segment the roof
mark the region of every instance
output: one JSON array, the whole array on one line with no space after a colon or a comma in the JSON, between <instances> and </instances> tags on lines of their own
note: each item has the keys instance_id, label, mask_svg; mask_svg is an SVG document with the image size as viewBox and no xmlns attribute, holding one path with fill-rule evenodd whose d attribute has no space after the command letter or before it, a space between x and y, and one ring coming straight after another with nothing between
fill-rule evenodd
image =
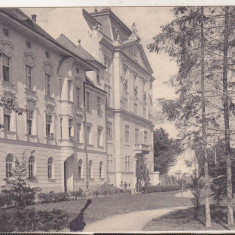
<instances>
[{"instance_id":1,"label":"roof","mask_svg":"<svg viewBox=\"0 0 235 235\"><path fill-rule=\"evenodd\" d=\"M23 24L28 27L35 30L39 33L43 35L47 38L51 38L49 39L55 41L55 39L44 30L38 25L33 21L24 13L18 8L0 8L0 12L1 11L16 19Z\"/></svg>"},{"instance_id":2,"label":"roof","mask_svg":"<svg viewBox=\"0 0 235 235\"><path fill-rule=\"evenodd\" d=\"M98 68L97 67L97 65L95 66L94 63L90 63L87 59L85 59L77 53L74 53L74 51L66 47L59 43L49 34L38 25L32 20L24 13L18 8L0 8L0 12L7 14L9 17L17 21L26 27L32 30L37 33L41 36L48 40L54 44L58 47L60 47L63 51L64 49L67 53L71 54L76 57L82 61L86 63L87 67L88 65L91 66L94 70L94 67Z\"/></svg>"},{"instance_id":3,"label":"roof","mask_svg":"<svg viewBox=\"0 0 235 235\"><path fill-rule=\"evenodd\" d=\"M95 86L95 85L91 79L86 76L86 84L94 88L95 89L100 91L104 93L108 93L102 89L98 88L100 87Z\"/></svg>"},{"instance_id":4,"label":"roof","mask_svg":"<svg viewBox=\"0 0 235 235\"><path fill-rule=\"evenodd\" d=\"M80 45L76 45L67 37L63 34L62 34L55 40L63 46L72 51L80 57L87 61L88 61L95 64L97 66L102 69L103 69L107 68L99 62L88 52Z\"/></svg>"}]
</instances>

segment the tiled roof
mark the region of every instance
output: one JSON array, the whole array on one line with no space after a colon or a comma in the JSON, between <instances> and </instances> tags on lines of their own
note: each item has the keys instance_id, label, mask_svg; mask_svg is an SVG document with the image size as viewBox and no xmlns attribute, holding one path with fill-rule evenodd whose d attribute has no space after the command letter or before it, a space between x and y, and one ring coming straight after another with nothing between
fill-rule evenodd
<instances>
[{"instance_id":1,"label":"tiled roof","mask_svg":"<svg viewBox=\"0 0 235 235\"><path fill-rule=\"evenodd\" d=\"M69 39L63 34L62 34L55 40L58 42L63 46L72 51L79 56L85 60L86 60L92 63L92 62L100 66L98 67L105 68L100 62L99 62L88 52L80 45L76 45Z\"/></svg>"},{"instance_id":2,"label":"tiled roof","mask_svg":"<svg viewBox=\"0 0 235 235\"><path fill-rule=\"evenodd\" d=\"M53 41L56 42L56 40L44 30L38 25L33 21L24 13L18 8L0 8L0 11L5 13L11 17L18 20L19 21L23 24L30 28L35 30L36 31L40 34L41 34L45 37L48 38Z\"/></svg>"}]
</instances>

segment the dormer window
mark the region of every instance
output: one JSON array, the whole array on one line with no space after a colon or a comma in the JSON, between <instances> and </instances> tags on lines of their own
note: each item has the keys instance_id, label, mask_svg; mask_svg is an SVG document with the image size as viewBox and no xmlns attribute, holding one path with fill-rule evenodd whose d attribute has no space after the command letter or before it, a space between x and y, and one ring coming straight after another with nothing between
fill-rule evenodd
<instances>
[{"instance_id":1,"label":"dormer window","mask_svg":"<svg viewBox=\"0 0 235 235\"><path fill-rule=\"evenodd\" d=\"M31 48L31 44L27 39L26 44L27 48Z\"/></svg>"},{"instance_id":2,"label":"dormer window","mask_svg":"<svg viewBox=\"0 0 235 235\"><path fill-rule=\"evenodd\" d=\"M76 68L76 72L79 73L79 68Z\"/></svg>"},{"instance_id":3,"label":"dormer window","mask_svg":"<svg viewBox=\"0 0 235 235\"><path fill-rule=\"evenodd\" d=\"M45 51L45 54L48 59L50 56L49 52L47 51Z\"/></svg>"},{"instance_id":4,"label":"dormer window","mask_svg":"<svg viewBox=\"0 0 235 235\"><path fill-rule=\"evenodd\" d=\"M4 28L3 27L3 32L4 36L9 36L9 32L8 29Z\"/></svg>"}]
</instances>

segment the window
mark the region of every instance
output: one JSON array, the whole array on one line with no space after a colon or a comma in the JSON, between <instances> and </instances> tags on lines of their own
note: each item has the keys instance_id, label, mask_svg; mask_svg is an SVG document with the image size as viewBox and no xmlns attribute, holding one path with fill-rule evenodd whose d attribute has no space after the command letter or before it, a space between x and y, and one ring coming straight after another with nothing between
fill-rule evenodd
<instances>
[{"instance_id":1,"label":"window","mask_svg":"<svg viewBox=\"0 0 235 235\"><path fill-rule=\"evenodd\" d=\"M63 139L63 118L60 118L60 133L61 137L60 135L61 139Z\"/></svg>"},{"instance_id":2,"label":"window","mask_svg":"<svg viewBox=\"0 0 235 235\"><path fill-rule=\"evenodd\" d=\"M11 115L8 113L4 113L4 130L6 131L10 131L11 130L10 127L10 123Z\"/></svg>"},{"instance_id":3,"label":"window","mask_svg":"<svg viewBox=\"0 0 235 235\"><path fill-rule=\"evenodd\" d=\"M97 76L96 74L97 78L97 82L99 85L101 81L100 80L100 75L98 71L97 72Z\"/></svg>"},{"instance_id":4,"label":"window","mask_svg":"<svg viewBox=\"0 0 235 235\"><path fill-rule=\"evenodd\" d=\"M32 90L32 67L31 67L27 65L26 66L26 83L27 89Z\"/></svg>"},{"instance_id":5,"label":"window","mask_svg":"<svg viewBox=\"0 0 235 235\"><path fill-rule=\"evenodd\" d=\"M99 177L100 179L103 178L103 164L102 160L99 164Z\"/></svg>"},{"instance_id":6,"label":"window","mask_svg":"<svg viewBox=\"0 0 235 235\"><path fill-rule=\"evenodd\" d=\"M50 55L48 51L45 51L45 55L48 59L50 56Z\"/></svg>"},{"instance_id":7,"label":"window","mask_svg":"<svg viewBox=\"0 0 235 235\"><path fill-rule=\"evenodd\" d=\"M125 98L123 98L123 106L124 110L127 110L128 100Z\"/></svg>"},{"instance_id":8,"label":"window","mask_svg":"<svg viewBox=\"0 0 235 235\"><path fill-rule=\"evenodd\" d=\"M52 127L51 129L52 125L52 116L50 115L46 115L46 135L48 136L52 134L51 131Z\"/></svg>"},{"instance_id":9,"label":"window","mask_svg":"<svg viewBox=\"0 0 235 235\"><path fill-rule=\"evenodd\" d=\"M86 129L86 139L87 137L86 142L88 144L90 144L91 134L91 126L87 126Z\"/></svg>"},{"instance_id":10,"label":"window","mask_svg":"<svg viewBox=\"0 0 235 235\"><path fill-rule=\"evenodd\" d=\"M147 131L144 131L144 144L147 144L148 140L148 135Z\"/></svg>"},{"instance_id":11,"label":"window","mask_svg":"<svg viewBox=\"0 0 235 235\"><path fill-rule=\"evenodd\" d=\"M76 71L78 74L79 72L79 68L77 66Z\"/></svg>"},{"instance_id":12,"label":"window","mask_svg":"<svg viewBox=\"0 0 235 235\"><path fill-rule=\"evenodd\" d=\"M68 122L69 120L68 126L68 130L69 138L71 139L73 137L72 133L73 123L73 119L69 119Z\"/></svg>"},{"instance_id":13,"label":"window","mask_svg":"<svg viewBox=\"0 0 235 235\"><path fill-rule=\"evenodd\" d=\"M62 94L63 82L61 78L59 81L59 94L60 98L62 98Z\"/></svg>"},{"instance_id":14,"label":"window","mask_svg":"<svg viewBox=\"0 0 235 235\"><path fill-rule=\"evenodd\" d=\"M68 80L68 101L71 101L71 95L72 85L72 81L70 80Z\"/></svg>"},{"instance_id":15,"label":"window","mask_svg":"<svg viewBox=\"0 0 235 235\"><path fill-rule=\"evenodd\" d=\"M125 142L128 143L129 141L129 126L127 125L125 125Z\"/></svg>"},{"instance_id":16,"label":"window","mask_svg":"<svg viewBox=\"0 0 235 235\"><path fill-rule=\"evenodd\" d=\"M88 92L86 92L86 101L87 111L90 111L90 93Z\"/></svg>"},{"instance_id":17,"label":"window","mask_svg":"<svg viewBox=\"0 0 235 235\"><path fill-rule=\"evenodd\" d=\"M9 36L9 32L8 29L4 28L3 27L3 32L4 36Z\"/></svg>"},{"instance_id":18,"label":"window","mask_svg":"<svg viewBox=\"0 0 235 235\"><path fill-rule=\"evenodd\" d=\"M80 107L80 88L78 87L76 87L76 91L77 103L77 107Z\"/></svg>"},{"instance_id":19,"label":"window","mask_svg":"<svg viewBox=\"0 0 235 235\"><path fill-rule=\"evenodd\" d=\"M33 179L35 176L35 160L34 156L30 156L29 161L29 165L28 166L29 168L28 169L29 179Z\"/></svg>"},{"instance_id":20,"label":"window","mask_svg":"<svg viewBox=\"0 0 235 235\"><path fill-rule=\"evenodd\" d=\"M10 75L9 77L10 71L10 57L9 57L4 54L3 55L3 81L8 82L10 82Z\"/></svg>"},{"instance_id":21,"label":"window","mask_svg":"<svg viewBox=\"0 0 235 235\"><path fill-rule=\"evenodd\" d=\"M101 115L102 114L101 109L101 97L97 97L97 109L98 115Z\"/></svg>"},{"instance_id":22,"label":"window","mask_svg":"<svg viewBox=\"0 0 235 235\"><path fill-rule=\"evenodd\" d=\"M32 130L33 116L33 111L27 110L27 133L28 135L32 135Z\"/></svg>"},{"instance_id":23,"label":"window","mask_svg":"<svg viewBox=\"0 0 235 235\"><path fill-rule=\"evenodd\" d=\"M128 83L126 80L123 85L123 94L126 95L128 94Z\"/></svg>"},{"instance_id":24,"label":"window","mask_svg":"<svg viewBox=\"0 0 235 235\"><path fill-rule=\"evenodd\" d=\"M45 75L45 92L47 96L48 96L52 95L50 93L50 75L46 74Z\"/></svg>"},{"instance_id":25,"label":"window","mask_svg":"<svg viewBox=\"0 0 235 235\"><path fill-rule=\"evenodd\" d=\"M129 172L130 168L130 156L125 156L125 171L128 172Z\"/></svg>"},{"instance_id":26,"label":"window","mask_svg":"<svg viewBox=\"0 0 235 235\"><path fill-rule=\"evenodd\" d=\"M137 114L138 114L138 108L137 103L134 103L134 113Z\"/></svg>"},{"instance_id":27,"label":"window","mask_svg":"<svg viewBox=\"0 0 235 235\"><path fill-rule=\"evenodd\" d=\"M110 95L111 87L109 85L105 84L104 89L107 93L107 105L110 105Z\"/></svg>"},{"instance_id":28,"label":"window","mask_svg":"<svg viewBox=\"0 0 235 235\"><path fill-rule=\"evenodd\" d=\"M31 48L31 44L27 39L26 44L27 48Z\"/></svg>"},{"instance_id":29,"label":"window","mask_svg":"<svg viewBox=\"0 0 235 235\"><path fill-rule=\"evenodd\" d=\"M110 59L108 57L104 57L104 64L106 68L105 70L108 72L110 72Z\"/></svg>"},{"instance_id":30,"label":"window","mask_svg":"<svg viewBox=\"0 0 235 235\"><path fill-rule=\"evenodd\" d=\"M7 178L11 177L13 168L13 155L12 154L8 154L6 158L6 176Z\"/></svg>"},{"instance_id":31,"label":"window","mask_svg":"<svg viewBox=\"0 0 235 235\"><path fill-rule=\"evenodd\" d=\"M93 178L93 164L91 159L89 162L88 171L89 177L90 179Z\"/></svg>"},{"instance_id":32,"label":"window","mask_svg":"<svg viewBox=\"0 0 235 235\"><path fill-rule=\"evenodd\" d=\"M81 125L79 122L77 125L77 140L80 144L81 142Z\"/></svg>"},{"instance_id":33,"label":"window","mask_svg":"<svg viewBox=\"0 0 235 235\"><path fill-rule=\"evenodd\" d=\"M49 157L48 162L48 179L52 179L53 177L54 172L53 171L53 158L51 157Z\"/></svg>"},{"instance_id":34,"label":"window","mask_svg":"<svg viewBox=\"0 0 235 235\"><path fill-rule=\"evenodd\" d=\"M147 108L143 107L143 116L146 117L146 109Z\"/></svg>"},{"instance_id":35,"label":"window","mask_svg":"<svg viewBox=\"0 0 235 235\"><path fill-rule=\"evenodd\" d=\"M107 137L110 139L112 139L112 122L107 122Z\"/></svg>"},{"instance_id":36,"label":"window","mask_svg":"<svg viewBox=\"0 0 235 235\"><path fill-rule=\"evenodd\" d=\"M98 146L102 146L102 128L98 128L97 131L97 144Z\"/></svg>"},{"instance_id":37,"label":"window","mask_svg":"<svg viewBox=\"0 0 235 235\"><path fill-rule=\"evenodd\" d=\"M139 129L136 128L135 131L135 144L139 144Z\"/></svg>"},{"instance_id":38,"label":"window","mask_svg":"<svg viewBox=\"0 0 235 235\"><path fill-rule=\"evenodd\" d=\"M78 179L82 179L82 160L80 159L78 163Z\"/></svg>"},{"instance_id":39,"label":"window","mask_svg":"<svg viewBox=\"0 0 235 235\"><path fill-rule=\"evenodd\" d=\"M136 87L134 87L134 96L137 100L138 96L138 88Z\"/></svg>"}]
</instances>

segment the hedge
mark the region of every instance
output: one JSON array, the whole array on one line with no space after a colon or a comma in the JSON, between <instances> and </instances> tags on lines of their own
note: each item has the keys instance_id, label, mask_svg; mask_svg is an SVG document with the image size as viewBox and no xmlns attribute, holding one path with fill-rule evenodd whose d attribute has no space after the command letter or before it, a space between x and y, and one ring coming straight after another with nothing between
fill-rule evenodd
<instances>
[{"instance_id":1,"label":"hedge","mask_svg":"<svg viewBox=\"0 0 235 235\"><path fill-rule=\"evenodd\" d=\"M3 232L19 232L44 231L54 230L58 231L64 229L62 228L68 227L69 219L67 212L61 210L55 209L51 211L38 211L34 209L25 209L21 210L11 209L9 210L2 210L0 214L0 231Z\"/></svg>"},{"instance_id":2,"label":"hedge","mask_svg":"<svg viewBox=\"0 0 235 235\"><path fill-rule=\"evenodd\" d=\"M161 192L165 192L170 191L179 190L181 189L181 185L177 184L178 185L159 185L153 186L143 187L141 188L141 192L146 193Z\"/></svg>"}]
</instances>

